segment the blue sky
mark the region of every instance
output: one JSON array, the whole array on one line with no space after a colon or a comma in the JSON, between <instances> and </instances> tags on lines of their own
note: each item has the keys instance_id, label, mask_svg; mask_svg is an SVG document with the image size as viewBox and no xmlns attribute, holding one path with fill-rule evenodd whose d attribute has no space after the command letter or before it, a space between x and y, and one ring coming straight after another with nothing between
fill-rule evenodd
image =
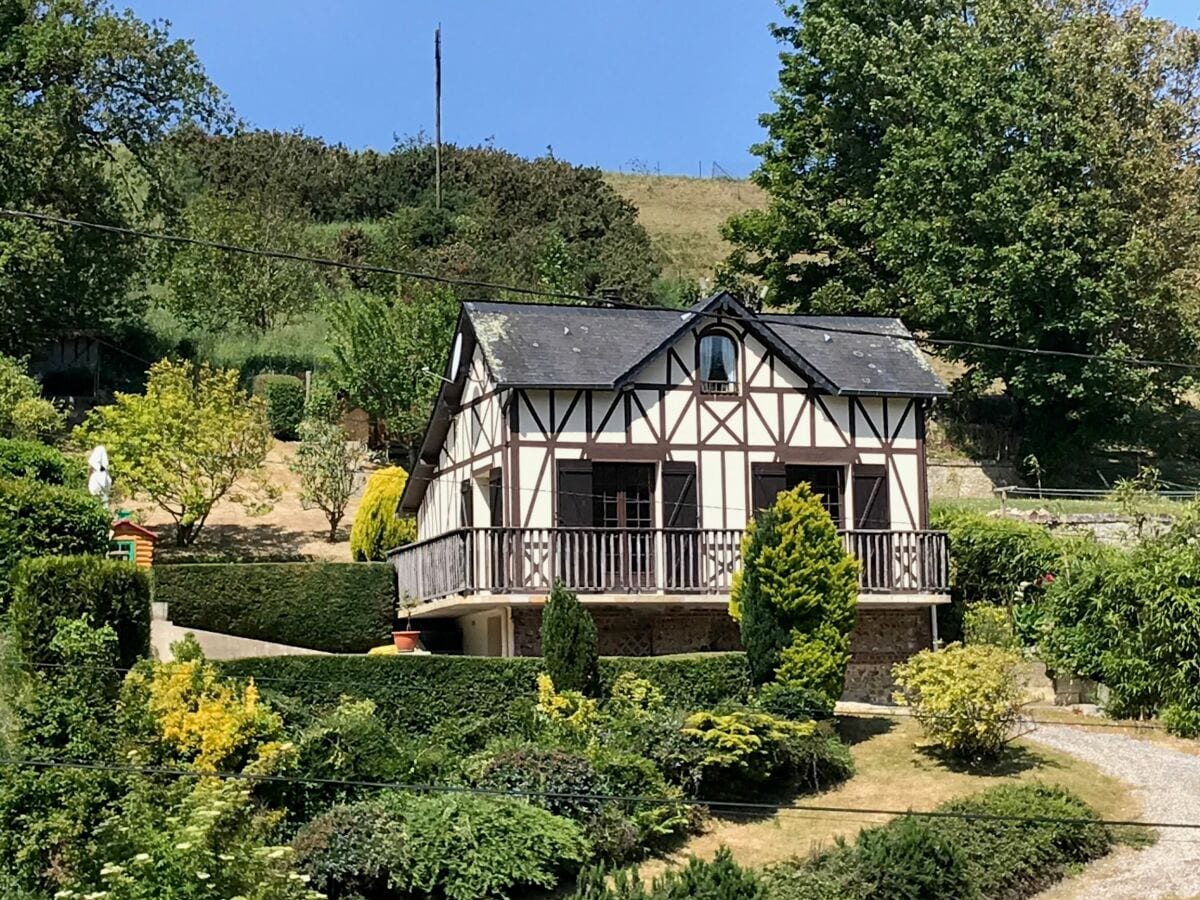
<instances>
[{"instance_id":1,"label":"blue sky","mask_svg":"<svg viewBox=\"0 0 1200 900\"><path fill-rule=\"evenodd\" d=\"M775 0L604 0L588 3L577 0L457 0L445 3L393 0L125 0L142 18L169 18L176 36L192 39L212 78L226 91L241 117L260 128L294 128L354 147L389 148L394 137L433 131L432 35L439 20L443 27L444 82L443 129L446 140L470 145L488 140L523 155L540 155L549 145L560 158L613 170L643 166L666 173L709 174L714 162L734 175L746 175L755 165L748 147L762 136L756 116L768 108L777 73L777 50L766 25L780 16ZM1191 25L1200 24L1194 0L1150 0L1151 12Z\"/></svg>"}]
</instances>

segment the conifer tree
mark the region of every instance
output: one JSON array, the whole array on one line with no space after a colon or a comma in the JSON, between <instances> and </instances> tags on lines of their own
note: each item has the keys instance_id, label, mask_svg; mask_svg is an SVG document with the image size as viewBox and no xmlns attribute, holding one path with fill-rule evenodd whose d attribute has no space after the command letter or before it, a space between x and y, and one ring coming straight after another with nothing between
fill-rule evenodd
<instances>
[{"instance_id":1,"label":"conifer tree","mask_svg":"<svg viewBox=\"0 0 1200 900\"><path fill-rule=\"evenodd\" d=\"M841 696L849 654L849 635L855 620L857 592L857 561L845 551L832 519L808 484L801 484L791 491L781 493L772 507L760 513L747 529L742 548L742 569L735 580L731 601L731 614L737 619L755 683L777 682L813 693L814 701L830 707Z\"/></svg>"},{"instance_id":2,"label":"conifer tree","mask_svg":"<svg viewBox=\"0 0 1200 900\"><path fill-rule=\"evenodd\" d=\"M543 611L541 634L545 667L558 691L578 691L594 697L599 691L598 644L597 629L591 615L582 605L575 594L567 590L561 582L557 582Z\"/></svg>"}]
</instances>

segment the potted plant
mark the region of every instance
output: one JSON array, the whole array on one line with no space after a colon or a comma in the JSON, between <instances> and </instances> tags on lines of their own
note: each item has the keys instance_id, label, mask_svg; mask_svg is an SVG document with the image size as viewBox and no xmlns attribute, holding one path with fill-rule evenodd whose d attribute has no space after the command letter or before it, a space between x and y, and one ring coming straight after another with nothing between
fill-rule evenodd
<instances>
[{"instance_id":1,"label":"potted plant","mask_svg":"<svg viewBox=\"0 0 1200 900\"><path fill-rule=\"evenodd\" d=\"M411 618L413 609L417 606L418 600L405 592L400 599L401 605L406 612L405 630L393 630L392 635L397 650L404 653L413 652L417 647L420 636L420 631L411 630Z\"/></svg>"}]
</instances>

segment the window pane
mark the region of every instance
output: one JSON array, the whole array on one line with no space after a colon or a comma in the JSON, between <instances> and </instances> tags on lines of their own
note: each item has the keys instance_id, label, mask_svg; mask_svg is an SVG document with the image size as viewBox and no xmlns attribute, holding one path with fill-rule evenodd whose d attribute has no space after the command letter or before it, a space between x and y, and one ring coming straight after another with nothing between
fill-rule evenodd
<instances>
[{"instance_id":1,"label":"window pane","mask_svg":"<svg viewBox=\"0 0 1200 900\"><path fill-rule=\"evenodd\" d=\"M701 338L700 350L701 379L706 382L723 383L731 383L735 381L735 350L733 340L725 335L707 335Z\"/></svg>"}]
</instances>

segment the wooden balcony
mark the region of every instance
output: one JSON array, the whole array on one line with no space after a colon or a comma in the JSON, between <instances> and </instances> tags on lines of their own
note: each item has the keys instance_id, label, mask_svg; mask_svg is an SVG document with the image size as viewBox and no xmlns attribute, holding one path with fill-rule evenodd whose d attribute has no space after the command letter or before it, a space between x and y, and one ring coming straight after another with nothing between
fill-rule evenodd
<instances>
[{"instance_id":1,"label":"wooden balcony","mask_svg":"<svg viewBox=\"0 0 1200 900\"><path fill-rule=\"evenodd\" d=\"M579 594L652 594L714 596L729 595L734 571L740 566L741 529L686 529L516 528L464 528L394 550L389 556L397 572L399 593L426 602L457 594L538 594L548 592L558 578ZM940 531L841 531L847 550L860 560L860 591L864 594L894 595L941 594L949 593L949 561L946 534Z\"/></svg>"}]
</instances>

